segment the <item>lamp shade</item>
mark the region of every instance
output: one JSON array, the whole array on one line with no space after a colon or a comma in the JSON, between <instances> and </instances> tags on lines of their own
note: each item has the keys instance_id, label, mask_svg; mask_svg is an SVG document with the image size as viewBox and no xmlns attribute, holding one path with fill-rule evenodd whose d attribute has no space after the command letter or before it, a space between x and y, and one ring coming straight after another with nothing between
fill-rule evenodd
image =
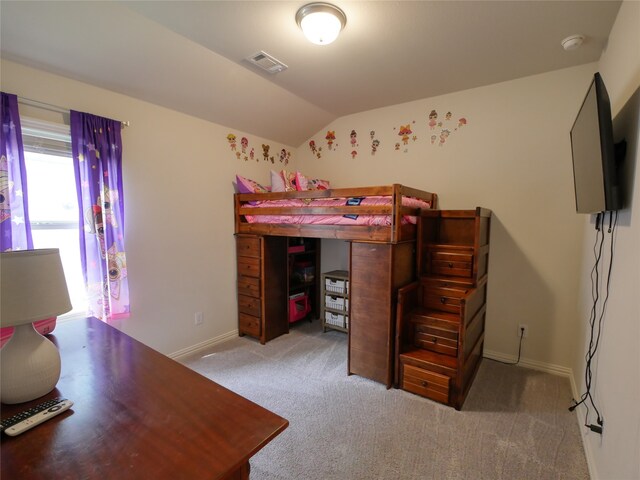
<instances>
[{"instance_id":1,"label":"lamp shade","mask_svg":"<svg viewBox=\"0 0 640 480\"><path fill-rule=\"evenodd\" d=\"M9 404L26 402L41 397L54 389L61 372L61 361L59 353L55 345L36 331L32 322L61 314L72 309L58 249L40 249L0 253L0 323L2 327L15 326L13 336L0 351L0 402Z\"/></svg>"},{"instance_id":2,"label":"lamp shade","mask_svg":"<svg viewBox=\"0 0 640 480\"><path fill-rule=\"evenodd\" d=\"M0 253L0 323L2 327L21 325L66 313L72 309L63 269L58 249L37 249L31 250L4 252Z\"/></svg>"}]
</instances>

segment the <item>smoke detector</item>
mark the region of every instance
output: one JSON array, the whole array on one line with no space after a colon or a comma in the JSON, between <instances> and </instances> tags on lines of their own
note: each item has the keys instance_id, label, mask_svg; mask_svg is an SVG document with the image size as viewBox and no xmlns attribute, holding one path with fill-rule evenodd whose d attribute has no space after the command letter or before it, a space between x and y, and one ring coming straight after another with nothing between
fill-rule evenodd
<instances>
[{"instance_id":1,"label":"smoke detector","mask_svg":"<svg viewBox=\"0 0 640 480\"><path fill-rule=\"evenodd\" d=\"M263 51L261 51L245 59L247 60L261 69L271 74L279 73L289 68L285 64L276 59L272 56Z\"/></svg>"},{"instance_id":2,"label":"smoke detector","mask_svg":"<svg viewBox=\"0 0 640 480\"><path fill-rule=\"evenodd\" d=\"M580 47L584 41L585 37L579 34L575 34L577 35L572 35L562 40L561 44L563 48L567 51L574 50Z\"/></svg>"}]
</instances>

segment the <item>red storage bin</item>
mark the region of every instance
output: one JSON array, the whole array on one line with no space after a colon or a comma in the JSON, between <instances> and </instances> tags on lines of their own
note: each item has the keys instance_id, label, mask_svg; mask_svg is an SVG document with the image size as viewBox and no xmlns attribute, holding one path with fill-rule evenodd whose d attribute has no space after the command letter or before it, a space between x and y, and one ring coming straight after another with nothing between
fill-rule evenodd
<instances>
[{"instance_id":1,"label":"red storage bin","mask_svg":"<svg viewBox=\"0 0 640 480\"><path fill-rule=\"evenodd\" d=\"M304 293L299 294L290 296L289 299L289 322L293 323L304 318L310 313L311 309L309 302L308 295Z\"/></svg>"}]
</instances>

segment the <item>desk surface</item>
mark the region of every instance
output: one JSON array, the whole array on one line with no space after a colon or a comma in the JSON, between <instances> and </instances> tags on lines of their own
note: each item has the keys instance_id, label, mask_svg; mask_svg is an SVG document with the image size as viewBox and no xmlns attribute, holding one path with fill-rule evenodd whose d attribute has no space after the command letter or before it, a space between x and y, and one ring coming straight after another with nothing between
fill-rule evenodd
<instances>
[{"instance_id":1,"label":"desk surface","mask_svg":"<svg viewBox=\"0 0 640 480\"><path fill-rule=\"evenodd\" d=\"M246 468L249 458L287 427L288 421L215 383L98 320L91 319L61 323L50 337L59 347L62 360L61 378L53 392L35 401L17 405L2 405L2 419L35 405L46 399L60 396L73 400L74 406L70 410L16 437L1 434L1 478L14 478L148 478L152 479L243 478L237 472Z\"/></svg>"}]
</instances>

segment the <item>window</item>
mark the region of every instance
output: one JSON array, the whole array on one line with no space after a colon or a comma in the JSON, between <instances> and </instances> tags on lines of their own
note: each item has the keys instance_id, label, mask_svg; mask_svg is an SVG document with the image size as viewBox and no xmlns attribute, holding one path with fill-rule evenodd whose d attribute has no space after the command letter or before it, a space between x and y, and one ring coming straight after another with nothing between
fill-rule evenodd
<instances>
[{"instance_id":1,"label":"window","mask_svg":"<svg viewBox=\"0 0 640 480\"><path fill-rule=\"evenodd\" d=\"M73 310L59 318L64 318L74 315L85 316L87 309L86 291L81 266L79 239L79 214L71 147L70 131L68 126L25 118L21 119L27 178L29 208L34 248L59 248Z\"/></svg>"}]
</instances>

